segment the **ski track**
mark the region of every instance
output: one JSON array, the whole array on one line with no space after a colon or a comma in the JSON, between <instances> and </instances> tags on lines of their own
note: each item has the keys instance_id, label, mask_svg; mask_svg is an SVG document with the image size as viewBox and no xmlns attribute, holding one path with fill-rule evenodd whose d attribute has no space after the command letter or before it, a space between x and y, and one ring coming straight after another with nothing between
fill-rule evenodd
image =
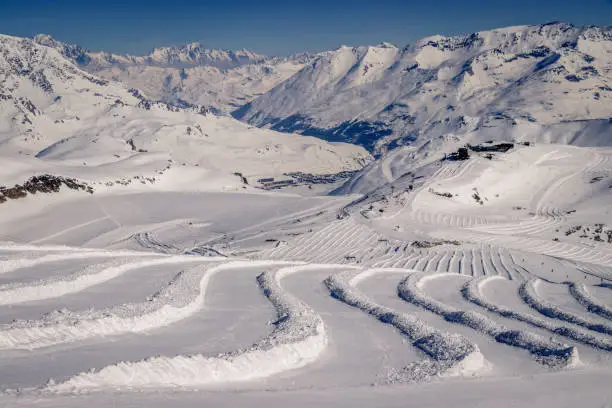
<instances>
[{"instance_id":1,"label":"ski track","mask_svg":"<svg viewBox=\"0 0 612 408\"><path fill-rule=\"evenodd\" d=\"M427 280L435 279L442 276L448 276L448 274L426 275L419 273L415 273L400 282L398 289L399 296L406 301L421 307L442 317L449 322L464 325L493 338L497 342L524 349L530 352L535 360L545 365L555 367L563 367L575 365L578 361L578 352L575 347L554 343L529 332L521 330L510 330L499 323L478 312L461 310L447 305L432 298L424 293L422 287Z\"/></svg>"},{"instance_id":2,"label":"ski track","mask_svg":"<svg viewBox=\"0 0 612 408\"><path fill-rule=\"evenodd\" d=\"M592 247L576 243L562 242L557 242L524 236L490 234L476 233L472 231L464 230L460 232L450 230L443 232L435 231L431 232L432 237L440 239L449 239L449 238L476 243L500 246L513 250L528 252L580 262L610 267L612 266L612 250L602 244ZM607 274L597 275L605 279L612 280L612 274L606 273Z\"/></svg>"}]
</instances>

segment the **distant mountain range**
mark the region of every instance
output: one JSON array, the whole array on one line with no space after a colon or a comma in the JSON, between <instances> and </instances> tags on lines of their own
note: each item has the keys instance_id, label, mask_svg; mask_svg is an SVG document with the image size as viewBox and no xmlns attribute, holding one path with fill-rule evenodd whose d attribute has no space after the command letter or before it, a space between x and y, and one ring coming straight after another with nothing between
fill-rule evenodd
<instances>
[{"instance_id":1,"label":"distant mountain range","mask_svg":"<svg viewBox=\"0 0 612 408\"><path fill-rule=\"evenodd\" d=\"M43 35L36 36L35 41L54 48L89 72L108 80L117 80L142 91L146 97L172 103L205 105L217 113L229 114L252 125L361 145L379 156L400 146L420 146L424 143L450 137L461 138L476 133L492 139L535 139L578 144L610 144L606 134L612 114L612 29L600 27L577 27L564 23L550 23L537 26L511 27L454 37L432 36L402 48L386 43L373 46L345 47L317 54L301 54L285 58L267 57L248 51L209 50L196 43L176 47L159 48L144 56L117 55L100 52L89 52L78 46L66 45Z\"/></svg>"},{"instance_id":2,"label":"distant mountain range","mask_svg":"<svg viewBox=\"0 0 612 408\"><path fill-rule=\"evenodd\" d=\"M204 48L200 43L196 42L181 46L156 48L150 53L143 56L123 55L88 51L80 46L62 43L48 35L40 34L33 38L39 44L54 48L85 70L106 79L124 82L131 87L141 89L148 98L164 101L205 105L219 112L229 112L257 97L291 76L314 59L315 55L304 53L288 57L268 57L246 50L231 51Z\"/></svg>"},{"instance_id":3,"label":"distant mountain range","mask_svg":"<svg viewBox=\"0 0 612 408\"><path fill-rule=\"evenodd\" d=\"M64 44L45 34L39 34L34 37L34 41L41 45L55 48L67 57L80 65L97 69L115 65L151 65L163 67L175 67L180 68L198 65L212 66L222 69L231 68L246 64L259 63L265 61L266 57L247 50L240 50L236 51L209 49L203 47L198 41L180 46L163 47L157 48L147 55L140 56L113 54L105 52L90 52L77 45Z\"/></svg>"},{"instance_id":4,"label":"distant mountain range","mask_svg":"<svg viewBox=\"0 0 612 408\"><path fill-rule=\"evenodd\" d=\"M43 152L46 157L76 157L100 134L109 134L104 122L111 116L117 132L122 132L119 143L125 143L125 134L137 134L138 148L179 150L190 159L193 153L172 144L165 147L148 145L157 139L144 133L194 137L195 124L173 116L170 132L158 114L152 122L160 125L153 131L139 112L136 116L142 131L119 119L134 117L135 108L159 112L203 112L234 117L252 126L288 133L299 133L332 142L347 142L361 146L383 159L371 164L352 183L352 191L362 191L364 186L399 177L405 164L436 160L466 144L493 141L520 143L557 143L584 146L611 146L612 138L612 29L601 27L576 27L564 23L511 27L454 37L432 36L402 48L386 43L374 46L346 47L317 54L302 54L284 58L263 56L249 51L208 50L198 43L157 49L144 57L85 51L82 47L62 43L42 34L32 40L3 36L0 48L5 75L0 85L1 115L0 136L5 135L2 143L31 152ZM347 169L368 161L362 150L336 151ZM237 122L225 117L224 129L237 129ZM279 133L269 132L262 138L272 141ZM333 151L329 144L316 147L322 151Z\"/></svg>"}]
</instances>

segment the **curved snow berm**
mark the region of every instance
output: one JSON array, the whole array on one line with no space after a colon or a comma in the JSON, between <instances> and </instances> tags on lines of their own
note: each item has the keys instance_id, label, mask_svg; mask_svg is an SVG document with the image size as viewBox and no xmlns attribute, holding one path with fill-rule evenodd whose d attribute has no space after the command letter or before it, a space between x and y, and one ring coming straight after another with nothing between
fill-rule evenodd
<instances>
[{"instance_id":1,"label":"curved snow berm","mask_svg":"<svg viewBox=\"0 0 612 408\"><path fill-rule=\"evenodd\" d=\"M135 269L153 266L172 264L219 261L224 258L203 258L192 256L173 256L146 260L115 262L110 265L95 265L89 266L70 275L45 279L34 282L20 282L12 284L0 285L0 305L7 305L60 297L72 293L78 292L88 288L108 281Z\"/></svg>"},{"instance_id":2,"label":"curved snow berm","mask_svg":"<svg viewBox=\"0 0 612 408\"><path fill-rule=\"evenodd\" d=\"M506 280L506 278L501 276L486 276L469 280L461 290L463 297L467 300L493 313L496 313L503 317L523 322L533 326L547 330L555 334L566 337L584 344L604 350L608 351L612 351L612 341L600 335L591 333L586 330L580 328L555 324L542 318L519 312L507 307L501 306L488 301L482 293L482 287L493 280L501 279Z\"/></svg>"},{"instance_id":3,"label":"curved snow berm","mask_svg":"<svg viewBox=\"0 0 612 408\"><path fill-rule=\"evenodd\" d=\"M610 335L612 335L612 327L607 325L591 321L583 317L562 309L561 308L546 301L539 296L537 292L537 285L541 280L536 278L523 283L519 288L519 295L525 303L542 314L549 317L561 320L584 327L590 330Z\"/></svg>"},{"instance_id":4,"label":"curved snow berm","mask_svg":"<svg viewBox=\"0 0 612 408\"><path fill-rule=\"evenodd\" d=\"M64 251L79 252L99 252L99 250L91 248L72 247L65 245L39 245L25 244L17 243L9 241L4 241L0 243L0 251L28 252L60 252ZM136 254L146 255L146 253L133 252Z\"/></svg>"},{"instance_id":5,"label":"curved snow berm","mask_svg":"<svg viewBox=\"0 0 612 408\"><path fill-rule=\"evenodd\" d=\"M202 265L180 272L165 286L141 303L129 303L105 309L74 312L63 309L47 314L40 320L23 320L0 326L0 349L10 349L17 348L34 349L83 340L94 337L113 336L129 333L138 333L170 325L195 314L203 308L207 286L212 276L220 272L234 269L289 264L285 262L264 261L235 261L207 268Z\"/></svg>"},{"instance_id":6,"label":"curved snow berm","mask_svg":"<svg viewBox=\"0 0 612 408\"><path fill-rule=\"evenodd\" d=\"M280 280L287 275L314 269L335 269L343 267L336 265L303 265L283 268L277 271L267 271L256 278L264 293L276 309L278 318L273 324L275 329L266 337L246 349L222 354L215 357L208 357L200 354L171 357L155 357L136 362L124 362L106 367L98 371L84 372L58 384L51 382L44 390L57 393L76 392L108 388L138 388L186 386L193 387L258 379L268 377L289 370L300 368L315 361L327 346L327 337L322 319L309 307L293 296L285 292L280 284Z\"/></svg>"},{"instance_id":7,"label":"curved snow berm","mask_svg":"<svg viewBox=\"0 0 612 408\"><path fill-rule=\"evenodd\" d=\"M376 304L355 288L356 283L366 276L378 273L392 272L396 273L401 272L408 273L413 271L385 268L333 275L324 280L332 296L349 305L357 308L375 317L383 323L390 324L411 340L413 346L422 351L428 358L422 361L409 364L393 376L392 382L407 382L426 381L435 376L456 376L469 375L488 370L490 366L476 345L460 335L447 333L434 328L412 315L398 312L390 308Z\"/></svg>"},{"instance_id":8,"label":"curved snow berm","mask_svg":"<svg viewBox=\"0 0 612 408\"><path fill-rule=\"evenodd\" d=\"M449 322L461 324L494 338L497 342L524 349L530 352L537 361L550 367L561 367L575 365L578 361L578 350L574 347L546 340L529 332L509 329L482 314L472 311L465 311L449 306L430 297L423 292L422 287L427 280L435 279L442 276L448 276L448 273L442 274L427 275L420 273L415 273L400 282L398 289L398 293L401 298L439 315Z\"/></svg>"},{"instance_id":9,"label":"curved snow berm","mask_svg":"<svg viewBox=\"0 0 612 408\"><path fill-rule=\"evenodd\" d=\"M73 251L69 252L56 254L47 254L42 256L32 257L24 257L17 259L0 260L0 274L5 274L23 268L27 268L45 263L69 260L93 258L115 258L125 256L160 256L160 254L147 253L132 251Z\"/></svg>"},{"instance_id":10,"label":"curved snow berm","mask_svg":"<svg viewBox=\"0 0 612 408\"><path fill-rule=\"evenodd\" d=\"M593 297L589 292L586 286L582 283L572 282L569 286L569 290L571 295L590 312L600 315L602 317L612 320L612 308L599 300Z\"/></svg>"}]
</instances>

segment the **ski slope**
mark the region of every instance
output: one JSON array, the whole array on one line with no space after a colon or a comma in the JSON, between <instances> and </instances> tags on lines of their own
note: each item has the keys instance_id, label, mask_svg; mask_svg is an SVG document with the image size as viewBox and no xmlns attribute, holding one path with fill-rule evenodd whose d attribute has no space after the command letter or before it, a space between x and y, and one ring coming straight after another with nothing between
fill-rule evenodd
<instances>
[{"instance_id":1,"label":"ski slope","mask_svg":"<svg viewBox=\"0 0 612 408\"><path fill-rule=\"evenodd\" d=\"M606 133L580 133L589 143L568 143L567 134L540 132L527 144L498 133L489 143L485 126L464 140L448 133L421 146L400 146L375 160L361 147L257 128L209 112L151 101L120 83L92 77L52 48L24 39L0 35L0 72L4 77L0 107L0 199L0 407L75 408L79 407L320 406L541 407L608 406L612 401L612 200L612 152ZM325 75L306 69L283 87L312 74L313 80L338 84L352 94L381 82L406 51L384 43L379 46L326 53L319 64ZM419 64L429 70L439 66L439 81L446 81L447 48L470 48L469 43L435 37L420 45ZM496 44L518 32L533 34L534 27L481 33L488 44ZM183 50L165 49L150 57L186 62ZM605 61L600 41L582 41L579 46ZM189 47L202 58L242 58ZM467 161L447 156L463 146L472 141ZM603 33L595 29L577 32L571 27L550 46L569 36ZM306 174L298 184L286 183L289 171ZM513 143L507 150L487 152L499 140ZM330 90L329 99L341 103L347 94ZM542 29L545 38L566 26L554 25ZM293 110L298 99L272 107ZM589 102L595 117L604 102ZM459 83L467 93L466 81L475 86L466 73ZM562 58L573 59L577 50L566 51ZM478 121L463 117L473 131ZM279 189L262 188L281 180ZM346 110L359 115L357 103ZM376 101L376 92L363 97Z\"/></svg>"},{"instance_id":2,"label":"ski slope","mask_svg":"<svg viewBox=\"0 0 612 408\"><path fill-rule=\"evenodd\" d=\"M607 172L609 150L545 145L519 147L492 160L473 156L469 162L427 165L364 196L301 196L290 189L272 193L193 192L188 194L151 188L89 195L67 192L3 203L0 257L0 377L3 385L0 400L5 406L54 406L105 405L112 397L119 405L194 406L203 398L231 405L252 401L277 407L294 402L303 407L314 401L337 405L369 401L365 391L375 392L387 406L399 406L406 394L432 404L434 395L460 388L474 397L458 400L458 406L471 406L475 401L504 407L535 397L540 405L572 406L578 395L589 404L604 404L610 397L603 384L611 379L612 340L610 310L612 273L607 243L563 233L577 224L594 225L609 219L602 202L608 192L590 180ZM484 205L469 197L475 185L483 198ZM522 183L521 172L540 175ZM431 191L452 193L451 197L438 196ZM248 201L250 212L240 211Z\"/></svg>"}]
</instances>

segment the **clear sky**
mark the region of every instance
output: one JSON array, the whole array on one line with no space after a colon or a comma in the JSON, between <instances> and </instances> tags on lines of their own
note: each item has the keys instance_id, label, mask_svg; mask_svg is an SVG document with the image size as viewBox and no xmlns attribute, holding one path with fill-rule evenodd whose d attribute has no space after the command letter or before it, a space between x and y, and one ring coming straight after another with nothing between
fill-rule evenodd
<instances>
[{"instance_id":1,"label":"clear sky","mask_svg":"<svg viewBox=\"0 0 612 408\"><path fill-rule=\"evenodd\" d=\"M537 24L553 21L566 21L578 25L612 25L612 0L341 0L198 0L0 0L0 33L30 37L37 33L47 33L64 42L79 44L89 49L122 53L145 54L156 46L181 44L198 40L210 48L244 48L270 55L283 55L304 51L317 51L335 48L341 44L352 45L376 44L385 41L401 46L423 37L435 34L453 35L512 25Z\"/></svg>"}]
</instances>

